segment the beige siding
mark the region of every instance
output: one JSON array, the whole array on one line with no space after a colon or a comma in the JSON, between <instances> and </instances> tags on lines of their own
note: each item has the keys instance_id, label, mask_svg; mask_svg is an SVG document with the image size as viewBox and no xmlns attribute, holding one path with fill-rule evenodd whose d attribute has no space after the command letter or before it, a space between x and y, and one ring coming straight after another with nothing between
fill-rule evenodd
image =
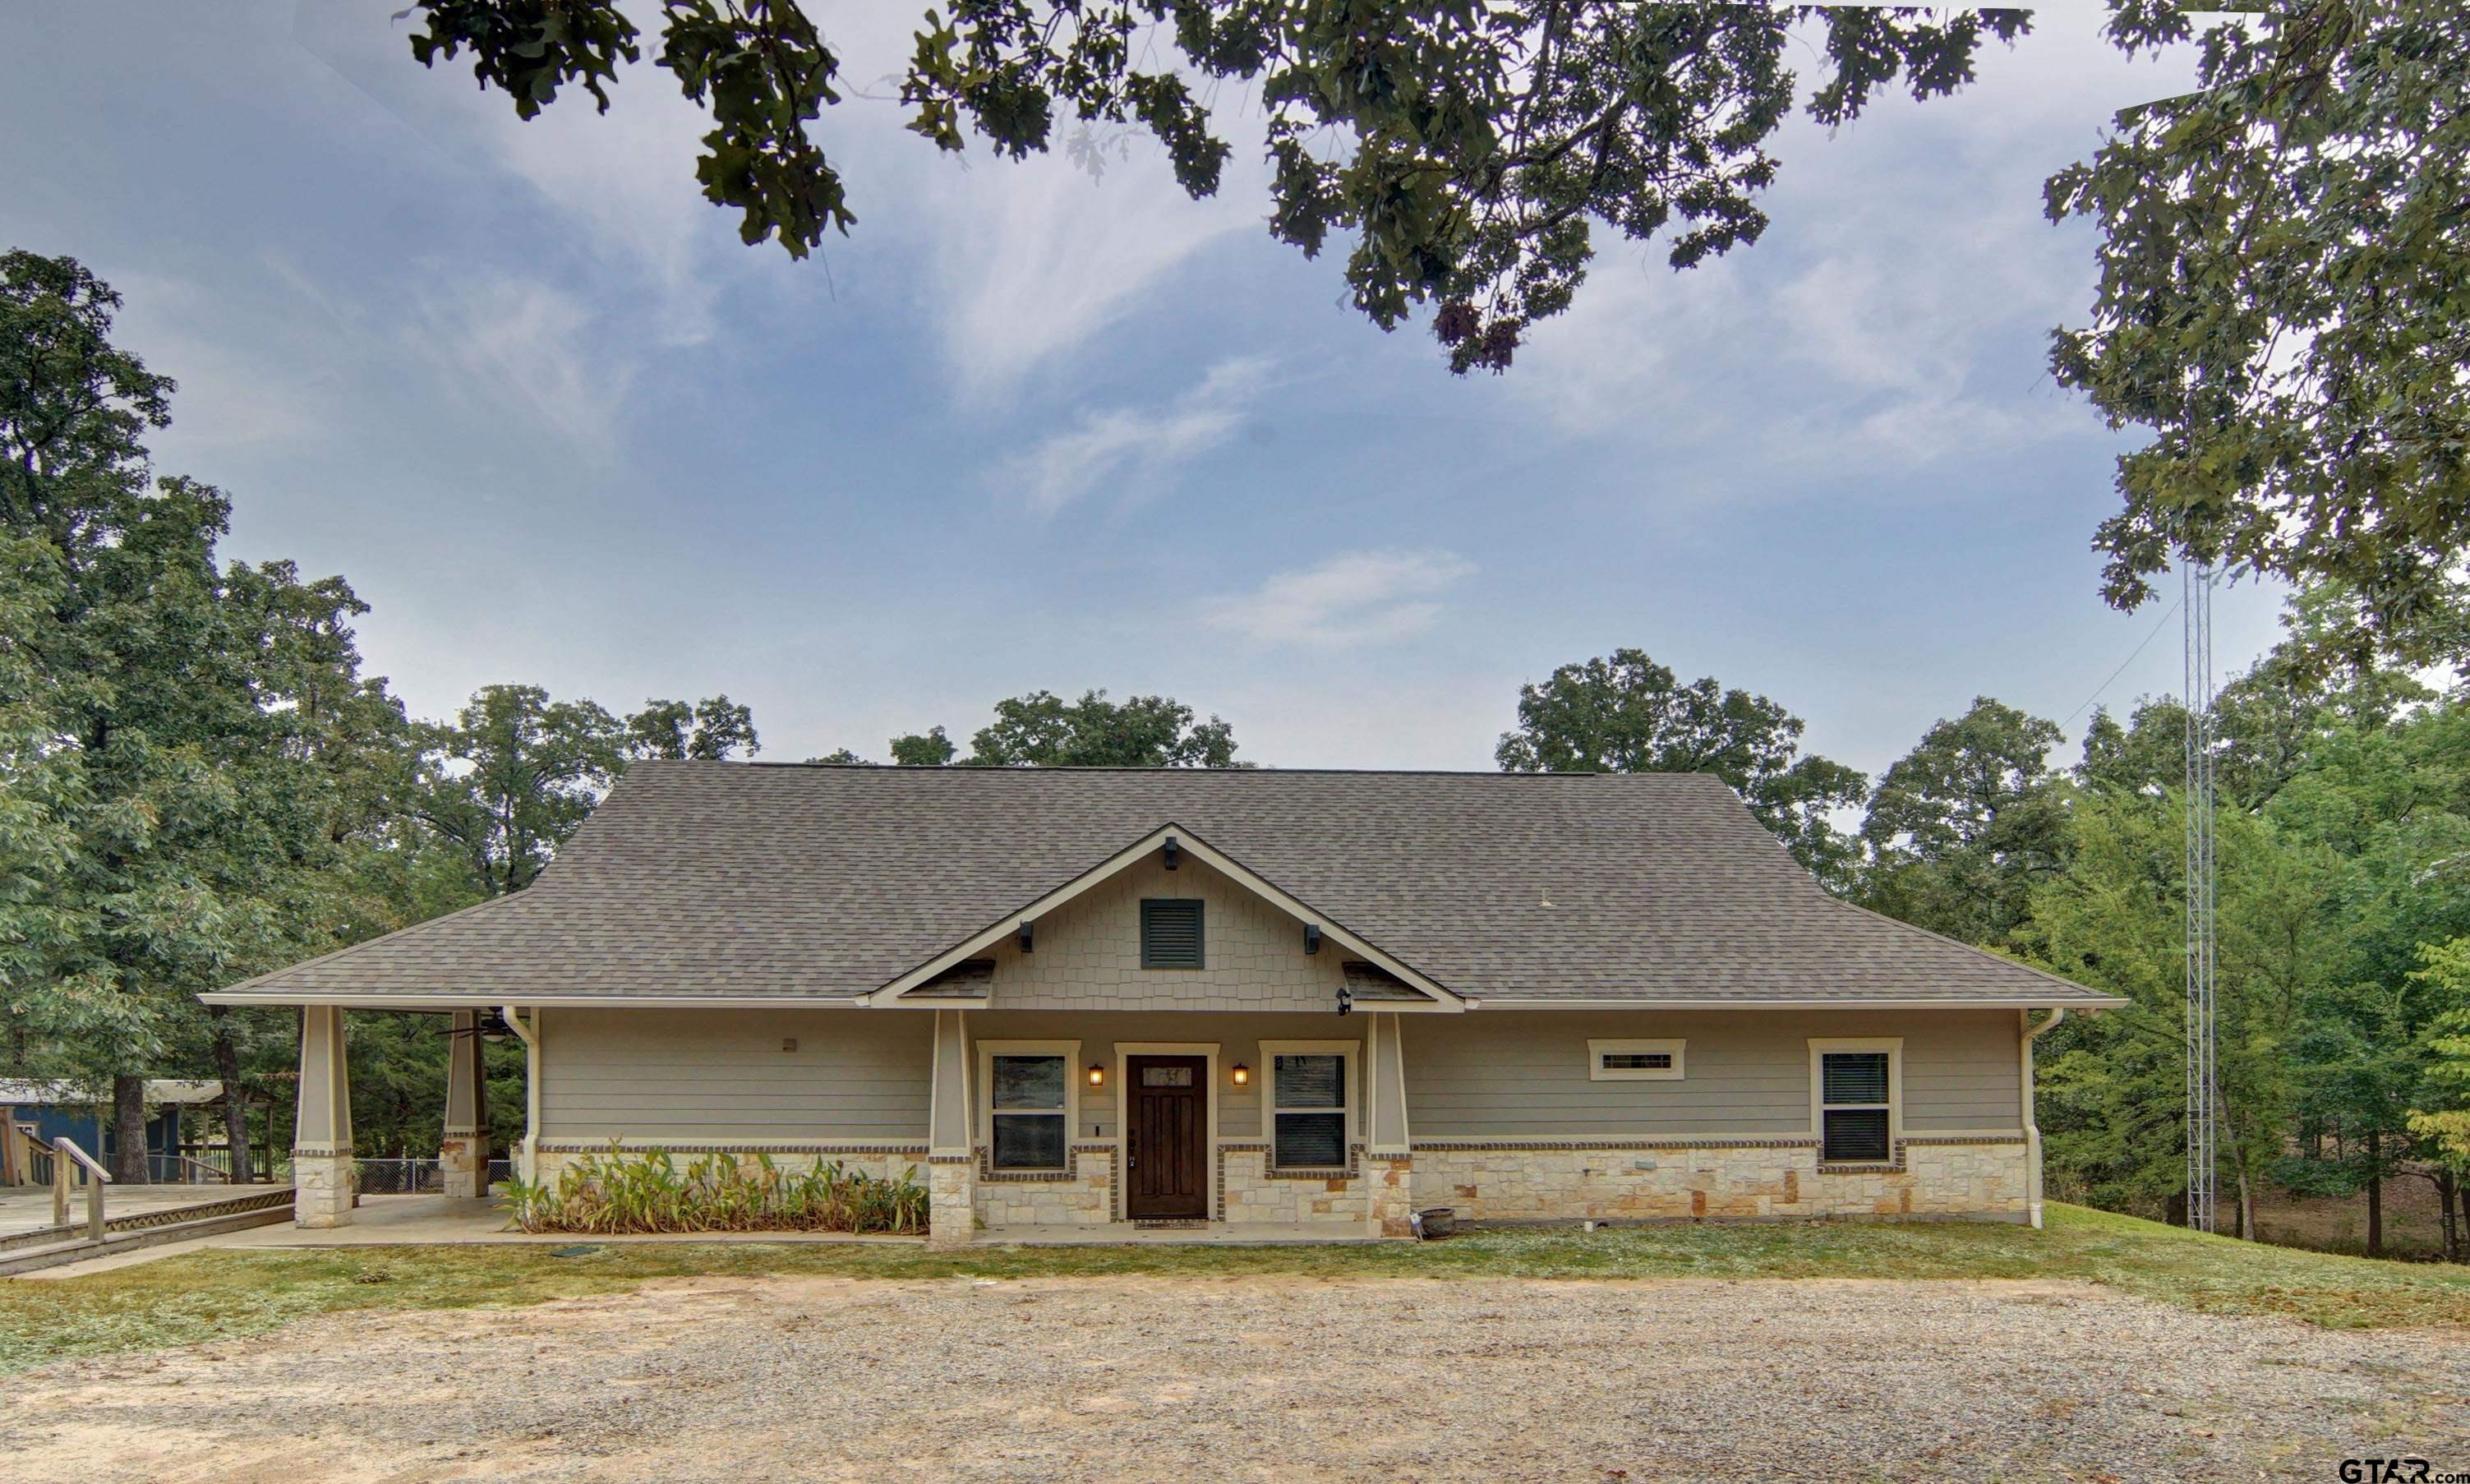
<instances>
[{"instance_id":1,"label":"beige siding","mask_svg":"<svg viewBox=\"0 0 2470 1484\"><path fill-rule=\"evenodd\" d=\"M1107 1015L986 1011L967 1015L971 1039L1077 1039L1081 1041L1080 1114L1075 1138L1112 1138L1118 1134L1116 1043L1157 1042L1217 1044L1220 1050L1217 1087L1220 1136L1249 1141L1262 1136L1261 1097L1268 1076L1258 1049L1262 1040L1362 1040L1363 1020L1334 1015L1165 1013ZM1107 1069L1104 1088L1087 1087L1084 1068L1093 1061ZM1240 1061L1252 1071L1248 1087L1231 1086L1231 1069ZM1353 1101L1361 1103L1360 1086Z\"/></svg>"},{"instance_id":2,"label":"beige siding","mask_svg":"<svg viewBox=\"0 0 2470 1484\"><path fill-rule=\"evenodd\" d=\"M1188 854L1174 872L1153 856L1036 921L1033 952L1024 955L1009 938L990 955L996 962L991 1008L1006 1009L1334 1010L1344 953L1331 942L1314 956L1304 953L1303 924ZM1204 902L1204 968L1144 970L1140 965L1139 903L1145 897L1199 898Z\"/></svg>"},{"instance_id":3,"label":"beige siding","mask_svg":"<svg viewBox=\"0 0 2470 1484\"><path fill-rule=\"evenodd\" d=\"M1807 1037L1902 1036L1902 1125L1906 1132L2020 1128L2017 1028L2013 1011L1926 1011L1700 1013L1500 1011L1482 1009L1463 1015L1401 1017L1411 1129L1414 1139L1807 1134L1811 1125ZM1682 1079L1596 1081L1589 1078L1587 1040L1599 1037L1680 1037L1687 1042Z\"/></svg>"},{"instance_id":4,"label":"beige siding","mask_svg":"<svg viewBox=\"0 0 2470 1484\"><path fill-rule=\"evenodd\" d=\"M543 1015L541 1137L565 1142L625 1139L728 1142L923 1143L927 1135L932 1014L868 1010L550 1010ZM795 1038L796 1050L783 1051L783 1038Z\"/></svg>"}]
</instances>

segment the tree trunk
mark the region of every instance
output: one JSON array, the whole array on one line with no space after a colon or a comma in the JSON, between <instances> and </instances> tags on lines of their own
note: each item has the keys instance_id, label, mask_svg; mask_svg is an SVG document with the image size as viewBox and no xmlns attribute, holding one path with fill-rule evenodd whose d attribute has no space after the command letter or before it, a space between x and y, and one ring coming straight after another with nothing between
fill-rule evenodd
<instances>
[{"instance_id":1,"label":"tree trunk","mask_svg":"<svg viewBox=\"0 0 2470 1484\"><path fill-rule=\"evenodd\" d=\"M2239 1224L2238 1235L2243 1241L2258 1241L2253 1186L2246 1170L2242 1167L2238 1173L2239 1200Z\"/></svg>"},{"instance_id":2,"label":"tree trunk","mask_svg":"<svg viewBox=\"0 0 2470 1484\"><path fill-rule=\"evenodd\" d=\"M114 1148L110 1169L115 1184L148 1184L150 1176L146 1133L145 1079L141 1077L122 1075L113 1078L113 1127Z\"/></svg>"},{"instance_id":3,"label":"tree trunk","mask_svg":"<svg viewBox=\"0 0 2470 1484\"><path fill-rule=\"evenodd\" d=\"M2435 1177L2438 1198L2438 1209L2441 1215L2441 1237L2443 1259L2448 1262L2458 1262L2461 1260L2460 1240L2455 1207L2455 1193L2458 1182L2453 1171L2446 1169L2438 1171Z\"/></svg>"},{"instance_id":4,"label":"tree trunk","mask_svg":"<svg viewBox=\"0 0 2470 1484\"><path fill-rule=\"evenodd\" d=\"M208 1007L213 1027L212 1052L223 1093L223 1115L229 1160L228 1182L236 1185L248 1183L252 1176L245 1103L242 1095L239 1056L224 1006Z\"/></svg>"},{"instance_id":5,"label":"tree trunk","mask_svg":"<svg viewBox=\"0 0 2470 1484\"><path fill-rule=\"evenodd\" d=\"M2381 1137L2379 1131L2371 1130L2365 1137L2370 1176L2366 1187L2367 1201L2366 1256L2379 1258L2384 1256L2383 1228L2383 1171L2381 1166Z\"/></svg>"}]
</instances>

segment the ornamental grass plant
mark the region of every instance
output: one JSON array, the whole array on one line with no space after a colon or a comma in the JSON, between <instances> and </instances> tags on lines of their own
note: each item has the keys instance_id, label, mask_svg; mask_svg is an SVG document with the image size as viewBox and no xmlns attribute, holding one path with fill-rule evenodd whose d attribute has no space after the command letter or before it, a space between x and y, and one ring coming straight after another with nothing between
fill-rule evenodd
<instances>
[{"instance_id":1,"label":"ornamental grass plant","mask_svg":"<svg viewBox=\"0 0 2470 1484\"><path fill-rule=\"evenodd\" d=\"M526 1232L613 1235L732 1232L923 1233L927 1225L928 1194L913 1168L894 1181L830 1162L785 1171L768 1155L705 1154L681 1169L666 1151L630 1152L614 1146L565 1167L551 1182L508 1181L508 1193L518 1226Z\"/></svg>"}]
</instances>

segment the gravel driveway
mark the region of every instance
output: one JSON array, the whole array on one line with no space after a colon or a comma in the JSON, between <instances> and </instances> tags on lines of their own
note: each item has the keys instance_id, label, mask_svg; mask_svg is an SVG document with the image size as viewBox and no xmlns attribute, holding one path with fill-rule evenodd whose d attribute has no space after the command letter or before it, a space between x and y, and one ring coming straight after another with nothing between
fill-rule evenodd
<instances>
[{"instance_id":1,"label":"gravel driveway","mask_svg":"<svg viewBox=\"0 0 2470 1484\"><path fill-rule=\"evenodd\" d=\"M1147 1278L901 1282L789 1278L677 1280L631 1294L505 1310L329 1316L254 1340L54 1366L12 1381L0 1420L0 1458L10 1481L631 1480L1207 1478L1317 1480L2040 1477L2330 1479L2347 1455L2413 1453L2470 1470L2470 1337L2459 1333L2325 1332L2280 1320L2202 1316L2092 1287L2056 1283L1783 1281L1485 1281Z\"/></svg>"}]
</instances>

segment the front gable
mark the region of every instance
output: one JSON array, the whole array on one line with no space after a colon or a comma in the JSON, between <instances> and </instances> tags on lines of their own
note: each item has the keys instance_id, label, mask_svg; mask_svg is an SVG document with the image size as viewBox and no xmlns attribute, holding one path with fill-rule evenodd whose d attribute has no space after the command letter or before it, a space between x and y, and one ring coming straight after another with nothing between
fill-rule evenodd
<instances>
[{"instance_id":1,"label":"front gable","mask_svg":"<svg viewBox=\"0 0 2470 1484\"><path fill-rule=\"evenodd\" d=\"M964 996L984 1007L1013 1009L1336 1011L1342 996L1380 999L1384 1009L1458 1010L1465 1001L1375 945L1367 943L1179 827L1168 824L1068 884L886 985L870 998L876 1005L950 1004ZM1200 966L1144 966L1143 903L1198 903ZM1152 909L1159 922L1187 923L1189 911ZM1168 866L1168 841L1175 841L1174 866Z\"/></svg>"}]
</instances>

